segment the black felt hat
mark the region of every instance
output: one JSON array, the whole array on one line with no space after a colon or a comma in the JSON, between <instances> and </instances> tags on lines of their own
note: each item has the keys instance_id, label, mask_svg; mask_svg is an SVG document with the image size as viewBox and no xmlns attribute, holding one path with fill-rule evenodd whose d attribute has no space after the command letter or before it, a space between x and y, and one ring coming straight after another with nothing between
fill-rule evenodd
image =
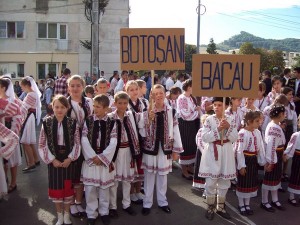
<instances>
[{"instance_id":1,"label":"black felt hat","mask_svg":"<svg viewBox=\"0 0 300 225\"><path fill-rule=\"evenodd\" d=\"M223 97L213 97L212 103L214 103L216 101L223 102ZM229 97L225 97L225 104L228 105L229 105L230 99Z\"/></svg>"}]
</instances>

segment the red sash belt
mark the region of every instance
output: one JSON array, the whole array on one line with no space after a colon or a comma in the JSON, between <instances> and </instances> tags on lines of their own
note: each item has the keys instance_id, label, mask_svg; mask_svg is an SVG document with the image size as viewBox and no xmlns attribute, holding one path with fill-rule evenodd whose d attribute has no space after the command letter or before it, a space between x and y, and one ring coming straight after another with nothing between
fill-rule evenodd
<instances>
[{"instance_id":1,"label":"red sash belt","mask_svg":"<svg viewBox=\"0 0 300 225\"><path fill-rule=\"evenodd\" d=\"M300 150L298 149L295 150L295 155L300 155Z\"/></svg>"},{"instance_id":2,"label":"red sash belt","mask_svg":"<svg viewBox=\"0 0 300 225\"><path fill-rule=\"evenodd\" d=\"M281 145L277 147L276 150L277 151L283 151L284 149L284 145Z\"/></svg>"},{"instance_id":3,"label":"red sash belt","mask_svg":"<svg viewBox=\"0 0 300 225\"><path fill-rule=\"evenodd\" d=\"M221 141L222 140L218 140L213 142L214 146L214 156L216 161L218 161L218 156L217 145L219 145L223 146L224 144L229 142L229 140L227 139L225 140L223 140L223 145Z\"/></svg>"},{"instance_id":4,"label":"red sash belt","mask_svg":"<svg viewBox=\"0 0 300 225\"><path fill-rule=\"evenodd\" d=\"M257 155L257 151L253 152L247 151L243 151L243 154L247 156L253 156Z\"/></svg>"},{"instance_id":5,"label":"red sash belt","mask_svg":"<svg viewBox=\"0 0 300 225\"><path fill-rule=\"evenodd\" d=\"M119 149L120 148L125 148L129 147L129 142L121 142L120 145Z\"/></svg>"},{"instance_id":6,"label":"red sash belt","mask_svg":"<svg viewBox=\"0 0 300 225\"><path fill-rule=\"evenodd\" d=\"M33 108L29 108L28 111L29 112L35 113L36 111L37 110Z\"/></svg>"}]
</instances>

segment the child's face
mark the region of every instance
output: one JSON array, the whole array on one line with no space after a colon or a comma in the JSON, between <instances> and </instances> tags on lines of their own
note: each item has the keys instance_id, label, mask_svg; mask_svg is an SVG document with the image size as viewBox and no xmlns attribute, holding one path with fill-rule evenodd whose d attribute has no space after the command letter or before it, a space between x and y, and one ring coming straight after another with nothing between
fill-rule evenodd
<instances>
[{"instance_id":1,"label":"child's face","mask_svg":"<svg viewBox=\"0 0 300 225\"><path fill-rule=\"evenodd\" d=\"M215 101L213 104L213 109L216 115L218 116L222 116L223 108L223 102Z\"/></svg>"},{"instance_id":2,"label":"child's face","mask_svg":"<svg viewBox=\"0 0 300 225\"><path fill-rule=\"evenodd\" d=\"M6 92L5 87L0 85L0 93L3 94Z\"/></svg>"},{"instance_id":3,"label":"child's face","mask_svg":"<svg viewBox=\"0 0 300 225\"><path fill-rule=\"evenodd\" d=\"M265 92L266 91L262 91L258 90L258 98L262 98Z\"/></svg>"},{"instance_id":4,"label":"child's face","mask_svg":"<svg viewBox=\"0 0 300 225\"><path fill-rule=\"evenodd\" d=\"M232 99L231 101L233 106L238 107L241 105L241 99L239 98L235 98L237 99Z\"/></svg>"},{"instance_id":5,"label":"child's face","mask_svg":"<svg viewBox=\"0 0 300 225\"><path fill-rule=\"evenodd\" d=\"M68 109L58 100L54 101L53 105L53 109L54 115L58 118L63 118L67 113Z\"/></svg>"},{"instance_id":6,"label":"child's face","mask_svg":"<svg viewBox=\"0 0 300 225\"><path fill-rule=\"evenodd\" d=\"M129 101L126 99L119 99L114 103L116 107L118 112L123 113L125 113L127 109Z\"/></svg>"},{"instance_id":7,"label":"child's face","mask_svg":"<svg viewBox=\"0 0 300 225\"><path fill-rule=\"evenodd\" d=\"M251 106L253 106L254 100L253 98L246 98L246 103L248 107Z\"/></svg>"},{"instance_id":8,"label":"child's face","mask_svg":"<svg viewBox=\"0 0 300 225\"><path fill-rule=\"evenodd\" d=\"M252 121L249 121L248 124L249 127L254 129L258 129L260 125L260 119L261 121L260 117L257 118Z\"/></svg>"},{"instance_id":9,"label":"child's face","mask_svg":"<svg viewBox=\"0 0 300 225\"><path fill-rule=\"evenodd\" d=\"M280 92L281 86L282 88L282 84L280 80L276 80L273 84L273 87L276 92Z\"/></svg>"},{"instance_id":10,"label":"child's face","mask_svg":"<svg viewBox=\"0 0 300 225\"><path fill-rule=\"evenodd\" d=\"M139 92L138 90L138 86L136 85L130 85L127 89L127 93L130 97L132 99L137 99L138 97Z\"/></svg>"},{"instance_id":11,"label":"child's face","mask_svg":"<svg viewBox=\"0 0 300 225\"><path fill-rule=\"evenodd\" d=\"M290 101L291 101L293 97L293 92L291 91L287 93L286 96L289 102Z\"/></svg>"},{"instance_id":12,"label":"child's face","mask_svg":"<svg viewBox=\"0 0 300 225\"><path fill-rule=\"evenodd\" d=\"M83 86L81 81L79 80L71 80L68 86L68 91L71 97L77 97L82 95L83 90Z\"/></svg>"},{"instance_id":13,"label":"child's face","mask_svg":"<svg viewBox=\"0 0 300 225\"><path fill-rule=\"evenodd\" d=\"M86 97L91 98L95 97L92 95L94 94L89 93L85 93Z\"/></svg>"},{"instance_id":14,"label":"child's face","mask_svg":"<svg viewBox=\"0 0 300 225\"><path fill-rule=\"evenodd\" d=\"M146 95L147 89L146 84L143 84L141 88L140 87L140 91L142 95Z\"/></svg>"},{"instance_id":15,"label":"child's face","mask_svg":"<svg viewBox=\"0 0 300 225\"><path fill-rule=\"evenodd\" d=\"M97 83L97 88L98 94L106 94L108 90L108 85L105 83L99 83L98 85Z\"/></svg>"},{"instance_id":16,"label":"child's face","mask_svg":"<svg viewBox=\"0 0 300 225\"><path fill-rule=\"evenodd\" d=\"M158 103L163 103L165 98L165 94L164 90L160 88L157 88L153 90L153 97L155 102Z\"/></svg>"},{"instance_id":17,"label":"child's face","mask_svg":"<svg viewBox=\"0 0 300 225\"><path fill-rule=\"evenodd\" d=\"M94 114L98 117L103 117L106 113L108 109L108 107L102 107L104 106L99 103L95 101L93 103Z\"/></svg>"},{"instance_id":18,"label":"child's face","mask_svg":"<svg viewBox=\"0 0 300 225\"><path fill-rule=\"evenodd\" d=\"M177 100L180 94L170 94L170 99L173 100Z\"/></svg>"}]
</instances>

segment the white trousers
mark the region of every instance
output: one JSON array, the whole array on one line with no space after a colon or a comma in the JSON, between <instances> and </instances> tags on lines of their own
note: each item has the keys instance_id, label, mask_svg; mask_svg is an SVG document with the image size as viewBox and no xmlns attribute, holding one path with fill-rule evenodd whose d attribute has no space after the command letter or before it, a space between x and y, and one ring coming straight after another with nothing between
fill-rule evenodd
<instances>
[{"instance_id":1,"label":"white trousers","mask_svg":"<svg viewBox=\"0 0 300 225\"><path fill-rule=\"evenodd\" d=\"M87 217L90 218L97 218L99 211L100 216L108 215L109 213L109 188L105 189L101 189L101 188L89 185L86 185L85 188L86 208ZM98 200L99 197L99 202ZM97 211L98 208L98 213Z\"/></svg>"},{"instance_id":2,"label":"white trousers","mask_svg":"<svg viewBox=\"0 0 300 225\"><path fill-rule=\"evenodd\" d=\"M205 189L207 196L214 196L217 194L221 197L225 197L228 190L231 184L230 180L218 179L206 178L205 183Z\"/></svg>"},{"instance_id":3,"label":"white trousers","mask_svg":"<svg viewBox=\"0 0 300 225\"><path fill-rule=\"evenodd\" d=\"M122 192L123 196L122 203L123 209L125 209L129 207L131 202L130 197L131 183L126 181L122 181ZM109 194L110 192L109 209L117 209L117 195L118 181L115 181L115 185L111 187L110 186Z\"/></svg>"},{"instance_id":4,"label":"white trousers","mask_svg":"<svg viewBox=\"0 0 300 225\"><path fill-rule=\"evenodd\" d=\"M144 170L144 185L145 197L143 201L143 207L146 208L151 208L153 204L153 196L155 180L156 178L156 186L157 200L158 206L167 206L168 204L166 196L167 188L167 175L160 175L157 173L149 172L146 170Z\"/></svg>"}]
</instances>

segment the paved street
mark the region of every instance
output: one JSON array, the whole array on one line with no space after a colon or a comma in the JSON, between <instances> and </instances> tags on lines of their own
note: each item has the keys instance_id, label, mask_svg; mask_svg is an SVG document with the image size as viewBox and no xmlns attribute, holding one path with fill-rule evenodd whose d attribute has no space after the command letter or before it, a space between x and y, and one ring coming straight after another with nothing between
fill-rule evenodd
<instances>
[{"instance_id":1,"label":"paved street","mask_svg":"<svg viewBox=\"0 0 300 225\"><path fill-rule=\"evenodd\" d=\"M221 224L228 225L232 224L241 225L251 224L268 225L295 225L300 223L300 208L295 208L287 204L288 193L279 193L279 197L282 203L286 206L287 210L283 212L277 210L275 213L268 213L259 208L260 200L260 196L251 200L251 206L255 212L254 216L244 217L237 212L237 198L235 194L231 189L228 194L228 209L233 218L232 220L228 221L218 216L212 221L205 220L204 216L206 205L203 198L200 197L202 193L191 188L191 181L183 180L180 169L174 169L173 173L169 175L168 179L169 185L167 196L172 210L172 214L166 214L157 207L156 200L150 215L145 217L141 213L142 206L132 205L139 214L133 218L122 211L120 185L118 197L119 219L111 220L111 225L187 225L204 224L217 225ZM9 195L7 200L0 201L0 225L48 225L55 224L56 220L56 216L54 204L47 197L47 166L43 164L34 171L26 174L19 172L18 183L18 189ZM73 218L73 225L85 225L86 221ZM102 224L98 219L96 225ZM285 188L288 184L284 183Z\"/></svg>"}]
</instances>

